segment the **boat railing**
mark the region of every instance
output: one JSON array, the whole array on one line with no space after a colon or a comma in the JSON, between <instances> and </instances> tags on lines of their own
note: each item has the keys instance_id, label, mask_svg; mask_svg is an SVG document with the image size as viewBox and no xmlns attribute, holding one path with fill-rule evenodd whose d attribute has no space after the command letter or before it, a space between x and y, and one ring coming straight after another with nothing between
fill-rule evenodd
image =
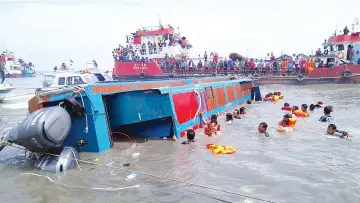
<instances>
[{"instance_id":1,"label":"boat railing","mask_svg":"<svg viewBox=\"0 0 360 203\"><path fill-rule=\"evenodd\" d=\"M211 76L220 75L237 75L246 76L269 77L282 77L297 76L300 74L305 77L306 77L308 73L304 67L288 69L284 69L270 68L266 67L261 69L257 68L236 67L230 68L208 67L202 67L200 68L196 67L192 68L187 67L183 68L161 68L165 74L184 75L207 75ZM320 68L323 69L330 69L328 68Z\"/></svg>"}]
</instances>

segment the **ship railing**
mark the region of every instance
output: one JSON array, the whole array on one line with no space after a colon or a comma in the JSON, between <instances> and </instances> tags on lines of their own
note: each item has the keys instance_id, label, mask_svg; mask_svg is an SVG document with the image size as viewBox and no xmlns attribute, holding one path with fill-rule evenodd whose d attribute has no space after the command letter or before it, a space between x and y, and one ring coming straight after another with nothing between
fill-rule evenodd
<instances>
[{"instance_id":1,"label":"ship railing","mask_svg":"<svg viewBox=\"0 0 360 203\"><path fill-rule=\"evenodd\" d=\"M304 68L294 69L288 70L269 68L259 69L255 68L255 69L241 67L241 68L236 67L230 68L222 68L216 67L218 68L210 67L204 67L200 68L196 67L192 68L187 67L183 68L161 68L164 73L168 74L185 75L183 74L190 75L234 75L247 76L270 77L277 77L296 76L300 74L304 76L308 75Z\"/></svg>"}]
</instances>

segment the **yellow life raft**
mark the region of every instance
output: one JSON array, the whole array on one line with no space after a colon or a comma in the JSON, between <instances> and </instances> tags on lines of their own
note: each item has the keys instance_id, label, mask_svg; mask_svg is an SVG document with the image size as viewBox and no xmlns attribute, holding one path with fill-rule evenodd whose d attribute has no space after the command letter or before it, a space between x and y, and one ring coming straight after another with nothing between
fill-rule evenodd
<instances>
[{"instance_id":1,"label":"yellow life raft","mask_svg":"<svg viewBox=\"0 0 360 203\"><path fill-rule=\"evenodd\" d=\"M213 154L233 154L237 151L231 146L229 146L227 145L225 146L213 144L207 144L206 147L211 150Z\"/></svg>"}]
</instances>

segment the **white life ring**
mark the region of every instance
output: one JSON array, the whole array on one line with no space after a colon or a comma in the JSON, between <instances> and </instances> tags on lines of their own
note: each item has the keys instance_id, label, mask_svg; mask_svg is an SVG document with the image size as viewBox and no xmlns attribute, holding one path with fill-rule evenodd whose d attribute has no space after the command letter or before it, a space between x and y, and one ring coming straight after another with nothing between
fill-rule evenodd
<instances>
[{"instance_id":1,"label":"white life ring","mask_svg":"<svg viewBox=\"0 0 360 203\"><path fill-rule=\"evenodd\" d=\"M302 74L298 74L297 77L297 79L299 82L303 81L304 77Z\"/></svg>"}]
</instances>

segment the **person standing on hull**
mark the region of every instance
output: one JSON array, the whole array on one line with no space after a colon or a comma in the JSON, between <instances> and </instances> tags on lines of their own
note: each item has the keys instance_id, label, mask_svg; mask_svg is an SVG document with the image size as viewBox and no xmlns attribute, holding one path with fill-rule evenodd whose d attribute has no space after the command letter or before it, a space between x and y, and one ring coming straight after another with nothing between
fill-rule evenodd
<instances>
[{"instance_id":1,"label":"person standing on hull","mask_svg":"<svg viewBox=\"0 0 360 203\"><path fill-rule=\"evenodd\" d=\"M3 53L0 57L0 72L1 80L1 84L3 84L6 78L6 77L5 71L8 72L5 67L6 61L4 54Z\"/></svg>"}]
</instances>

